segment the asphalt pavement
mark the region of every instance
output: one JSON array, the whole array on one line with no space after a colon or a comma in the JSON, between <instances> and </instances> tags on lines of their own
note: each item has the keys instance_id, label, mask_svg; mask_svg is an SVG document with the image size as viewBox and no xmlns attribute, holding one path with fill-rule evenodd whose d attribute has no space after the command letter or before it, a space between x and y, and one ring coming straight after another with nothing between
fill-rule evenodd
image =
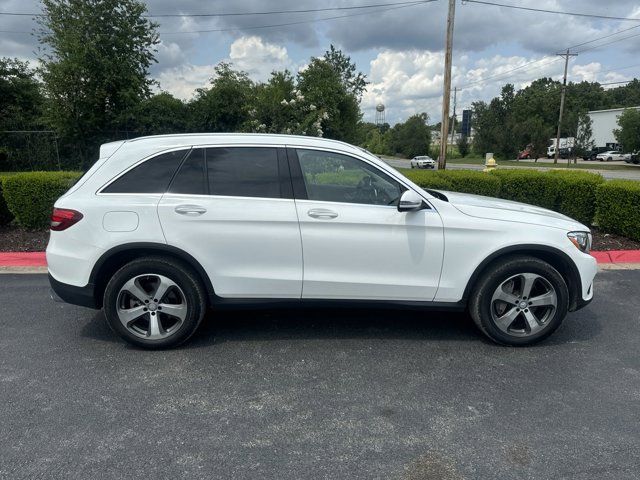
<instances>
[{"instance_id":1,"label":"asphalt pavement","mask_svg":"<svg viewBox=\"0 0 640 480\"><path fill-rule=\"evenodd\" d=\"M560 329L544 344L528 348L499 347L483 339L465 315L393 310L274 310L210 314L192 342L177 350L150 352L127 346L109 331L100 312L51 302L45 275L0 275L0 478L5 479L412 479L636 479L640 477L640 271L606 271L597 275L595 301L584 310L570 315Z\"/></svg>"},{"instance_id":2,"label":"asphalt pavement","mask_svg":"<svg viewBox=\"0 0 640 480\"><path fill-rule=\"evenodd\" d=\"M633 165L624 170L607 170L588 169L586 170L601 174L606 179L623 179L640 180L640 166ZM447 163L446 168L452 170L476 170L480 171L484 169L484 165L472 164ZM530 161L522 160L522 167L531 168L545 171L553 168L553 164L541 161L537 163ZM411 168L410 164L410 160L395 158L382 158L386 163L395 168ZM521 168L516 166L501 166L498 161L498 168L508 169L517 168ZM625 162L614 162L610 164L627 165ZM595 162L585 162L579 159L579 162L589 165Z\"/></svg>"}]
</instances>

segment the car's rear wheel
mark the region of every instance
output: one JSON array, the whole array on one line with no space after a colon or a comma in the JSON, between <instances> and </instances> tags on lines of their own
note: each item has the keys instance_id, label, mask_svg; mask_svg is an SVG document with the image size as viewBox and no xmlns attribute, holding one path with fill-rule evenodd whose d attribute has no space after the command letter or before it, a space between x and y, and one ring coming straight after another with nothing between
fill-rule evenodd
<instances>
[{"instance_id":1,"label":"car's rear wheel","mask_svg":"<svg viewBox=\"0 0 640 480\"><path fill-rule=\"evenodd\" d=\"M495 342L508 345L520 346L533 344L542 340L550 335L560 326L568 311L569 296L566 282L558 271L548 263L534 257L522 256L513 256L491 266L481 277L473 291L469 306L470 314L481 331Z\"/></svg>"},{"instance_id":2,"label":"car's rear wheel","mask_svg":"<svg viewBox=\"0 0 640 480\"><path fill-rule=\"evenodd\" d=\"M107 322L114 332L130 343L147 348L168 348L181 344L194 334L206 311L206 295L199 279L191 270L189 266L173 259L161 257L145 257L133 261L125 265L116 272L107 285L104 296L104 309Z\"/></svg>"}]
</instances>

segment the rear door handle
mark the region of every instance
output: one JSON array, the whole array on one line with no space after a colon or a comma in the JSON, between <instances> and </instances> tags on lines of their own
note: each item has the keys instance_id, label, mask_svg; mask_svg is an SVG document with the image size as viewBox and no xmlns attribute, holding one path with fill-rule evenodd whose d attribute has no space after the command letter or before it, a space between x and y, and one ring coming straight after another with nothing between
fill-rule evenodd
<instances>
[{"instance_id":1,"label":"rear door handle","mask_svg":"<svg viewBox=\"0 0 640 480\"><path fill-rule=\"evenodd\" d=\"M182 215L191 216L198 216L203 214L207 211L204 207L197 205L180 205L175 207L175 212Z\"/></svg>"},{"instance_id":2,"label":"rear door handle","mask_svg":"<svg viewBox=\"0 0 640 480\"><path fill-rule=\"evenodd\" d=\"M307 212L309 216L313 218L324 219L332 219L338 217L338 213L335 212L331 210L317 208L319 209L312 209Z\"/></svg>"}]
</instances>

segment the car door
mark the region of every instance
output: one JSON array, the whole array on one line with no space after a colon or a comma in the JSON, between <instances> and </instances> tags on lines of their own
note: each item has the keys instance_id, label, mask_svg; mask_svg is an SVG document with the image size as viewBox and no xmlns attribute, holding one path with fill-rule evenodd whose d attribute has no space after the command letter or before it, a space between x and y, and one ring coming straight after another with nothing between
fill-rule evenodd
<instances>
[{"instance_id":1,"label":"car door","mask_svg":"<svg viewBox=\"0 0 640 480\"><path fill-rule=\"evenodd\" d=\"M198 260L211 279L216 294L221 297L264 298L300 298L302 286L302 250L300 233L285 152L283 148L248 146L222 146L203 148L194 148L182 164L159 204L158 212L167 243L184 250Z\"/></svg>"},{"instance_id":2,"label":"car door","mask_svg":"<svg viewBox=\"0 0 640 480\"><path fill-rule=\"evenodd\" d=\"M303 245L304 276L302 298L432 301L438 287L443 255L443 225L438 212L431 206L412 212L398 212L397 205L399 197L406 187L371 163L343 153L305 148L289 148L288 152L294 181L294 189Z\"/></svg>"}]
</instances>

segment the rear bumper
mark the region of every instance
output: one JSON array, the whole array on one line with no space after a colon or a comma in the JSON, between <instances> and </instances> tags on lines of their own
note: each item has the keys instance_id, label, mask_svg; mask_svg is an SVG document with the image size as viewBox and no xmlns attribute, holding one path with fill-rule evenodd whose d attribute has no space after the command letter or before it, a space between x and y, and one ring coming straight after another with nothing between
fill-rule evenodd
<instances>
[{"instance_id":1,"label":"rear bumper","mask_svg":"<svg viewBox=\"0 0 640 480\"><path fill-rule=\"evenodd\" d=\"M73 286L55 280L50 273L48 276L52 292L52 298L57 301L60 300L67 303L94 309L98 309L97 303L95 298L94 285L92 284L88 284L83 287Z\"/></svg>"}]
</instances>

